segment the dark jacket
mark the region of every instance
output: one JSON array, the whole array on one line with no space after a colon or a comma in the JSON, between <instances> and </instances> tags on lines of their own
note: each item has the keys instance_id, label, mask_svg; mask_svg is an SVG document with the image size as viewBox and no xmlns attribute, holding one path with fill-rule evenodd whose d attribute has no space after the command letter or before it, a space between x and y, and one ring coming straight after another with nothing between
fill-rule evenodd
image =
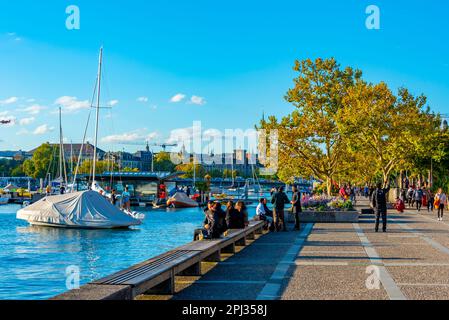
<instances>
[{"instance_id":1,"label":"dark jacket","mask_svg":"<svg viewBox=\"0 0 449 320\"><path fill-rule=\"evenodd\" d=\"M293 206L292 207L292 212L294 213L298 213L302 212L301 199L301 194L298 190L297 192L294 192L292 198L292 202L294 202Z\"/></svg>"},{"instance_id":2,"label":"dark jacket","mask_svg":"<svg viewBox=\"0 0 449 320\"><path fill-rule=\"evenodd\" d=\"M390 187L384 189L383 188L375 190L372 196L372 199L373 207L377 209L378 212L386 212L387 210L387 196L390 189Z\"/></svg>"},{"instance_id":3,"label":"dark jacket","mask_svg":"<svg viewBox=\"0 0 449 320\"><path fill-rule=\"evenodd\" d=\"M271 202L276 210L284 210L286 204L290 203L290 202L285 192L278 192L273 195L272 200Z\"/></svg>"},{"instance_id":4,"label":"dark jacket","mask_svg":"<svg viewBox=\"0 0 449 320\"><path fill-rule=\"evenodd\" d=\"M204 221L204 225L208 224L209 226L208 234L210 238L215 239L220 238L223 233L228 230L228 227L226 221L226 213L222 210L220 209L215 211L209 210L205 211L206 216Z\"/></svg>"},{"instance_id":5,"label":"dark jacket","mask_svg":"<svg viewBox=\"0 0 449 320\"><path fill-rule=\"evenodd\" d=\"M245 217L244 212L241 212L236 209L232 208L227 211L226 221L229 229L244 229L245 227Z\"/></svg>"}]
</instances>

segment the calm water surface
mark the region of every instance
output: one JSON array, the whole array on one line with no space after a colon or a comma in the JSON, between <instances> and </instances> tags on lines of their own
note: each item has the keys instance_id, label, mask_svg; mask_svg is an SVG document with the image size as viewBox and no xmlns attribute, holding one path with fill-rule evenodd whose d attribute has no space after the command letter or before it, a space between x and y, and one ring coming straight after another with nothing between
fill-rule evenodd
<instances>
[{"instance_id":1,"label":"calm water surface","mask_svg":"<svg viewBox=\"0 0 449 320\"><path fill-rule=\"evenodd\" d=\"M77 266L80 270L81 285L115 272L192 241L193 230L201 225L204 216L201 209L181 209L168 211L152 210L145 211L146 219L142 225L130 230L83 230L34 227L30 226L24 221L16 220L16 213L21 207L14 205L0 206L0 300L11 299L45 299L66 291L66 268L70 266ZM252 206L249 211L252 216L255 210Z\"/></svg>"}]
</instances>

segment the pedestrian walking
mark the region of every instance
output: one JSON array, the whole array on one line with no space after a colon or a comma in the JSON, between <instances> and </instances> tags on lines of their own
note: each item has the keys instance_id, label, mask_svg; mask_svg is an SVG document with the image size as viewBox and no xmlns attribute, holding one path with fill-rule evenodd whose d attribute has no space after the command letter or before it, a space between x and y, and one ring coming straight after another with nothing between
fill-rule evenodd
<instances>
[{"instance_id":1,"label":"pedestrian walking","mask_svg":"<svg viewBox=\"0 0 449 320\"><path fill-rule=\"evenodd\" d=\"M295 217L295 230L299 231L300 229L300 222L299 215L302 211L301 200L301 193L297 187L298 186L293 186L292 190L293 192L291 204L292 204L292 211Z\"/></svg>"},{"instance_id":2,"label":"pedestrian walking","mask_svg":"<svg viewBox=\"0 0 449 320\"><path fill-rule=\"evenodd\" d=\"M438 221L443 221L444 211L445 207L447 207L447 197L445 193L443 192L442 188L439 188L438 192L435 196L435 207L438 211Z\"/></svg>"},{"instance_id":3,"label":"pedestrian walking","mask_svg":"<svg viewBox=\"0 0 449 320\"><path fill-rule=\"evenodd\" d=\"M423 193L424 195L422 188L418 186L415 191L414 194L414 198L417 211L420 212L421 210L422 205L423 201Z\"/></svg>"},{"instance_id":4,"label":"pedestrian walking","mask_svg":"<svg viewBox=\"0 0 449 320\"><path fill-rule=\"evenodd\" d=\"M433 212L434 210L434 206L435 196L432 190L428 189L428 199L427 206L428 212Z\"/></svg>"},{"instance_id":5,"label":"pedestrian walking","mask_svg":"<svg viewBox=\"0 0 449 320\"><path fill-rule=\"evenodd\" d=\"M284 211L285 207L286 204L290 203L290 202L287 196L284 191L284 187L280 187L278 192L275 193L272 198L273 210L273 215L275 227L277 232L282 230L283 231L287 231L285 219L285 215Z\"/></svg>"},{"instance_id":6,"label":"pedestrian walking","mask_svg":"<svg viewBox=\"0 0 449 320\"><path fill-rule=\"evenodd\" d=\"M376 217L375 232L379 232L380 219L382 216L383 228L383 232L387 232L387 196L390 189L390 187L384 188L382 188L382 184L378 183L377 187L372 196L373 208L375 208L376 213Z\"/></svg>"}]
</instances>

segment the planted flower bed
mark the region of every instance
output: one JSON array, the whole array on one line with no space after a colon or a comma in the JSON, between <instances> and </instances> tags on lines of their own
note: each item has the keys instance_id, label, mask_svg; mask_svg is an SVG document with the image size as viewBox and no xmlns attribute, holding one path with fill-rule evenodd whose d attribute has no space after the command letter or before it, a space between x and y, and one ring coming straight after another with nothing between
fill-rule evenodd
<instances>
[{"instance_id":1,"label":"planted flower bed","mask_svg":"<svg viewBox=\"0 0 449 320\"><path fill-rule=\"evenodd\" d=\"M303 207L303 211L300 215L300 221L308 223L349 223L358 222L359 214L354 208L353 203L349 200L344 200L340 198L332 198L321 196L314 196L310 197L306 196L302 198Z\"/></svg>"}]
</instances>

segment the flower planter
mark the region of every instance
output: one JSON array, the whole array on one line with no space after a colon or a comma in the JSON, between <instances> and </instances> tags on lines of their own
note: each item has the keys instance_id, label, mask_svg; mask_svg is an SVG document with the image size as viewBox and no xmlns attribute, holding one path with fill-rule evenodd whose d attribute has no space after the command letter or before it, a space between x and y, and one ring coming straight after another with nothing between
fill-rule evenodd
<instances>
[{"instance_id":1,"label":"flower planter","mask_svg":"<svg viewBox=\"0 0 449 320\"><path fill-rule=\"evenodd\" d=\"M358 223L360 214L356 211L303 211L299 216L300 222L307 223Z\"/></svg>"}]
</instances>

